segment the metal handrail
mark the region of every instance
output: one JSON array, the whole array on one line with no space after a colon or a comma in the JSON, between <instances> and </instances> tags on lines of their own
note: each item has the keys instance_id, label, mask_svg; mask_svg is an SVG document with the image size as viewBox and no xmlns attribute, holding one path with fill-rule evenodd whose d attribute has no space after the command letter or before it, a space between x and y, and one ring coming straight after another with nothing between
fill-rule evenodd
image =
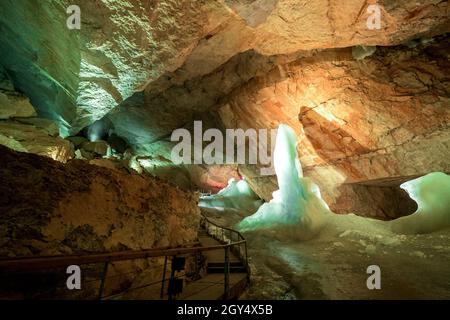
<instances>
[{"instance_id":1,"label":"metal handrail","mask_svg":"<svg viewBox=\"0 0 450 320\"><path fill-rule=\"evenodd\" d=\"M220 225L210 219L201 211L202 219L201 224L204 224L206 230L208 234L220 242L225 243L229 243L233 249L236 245L240 250L236 253L243 263L247 271L248 277L250 277L250 269L248 261L247 242L244 236L238 231L234 229ZM224 230L229 231L230 234L233 233L237 235L238 242L233 242L230 236L229 242L224 238L225 234ZM210 231L208 227L205 224L209 224L221 230L221 237L214 233ZM239 247L242 243L244 246L244 251L242 254Z\"/></svg>"},{"instance_id":2,"label":"metal handrail","mask_svg":"<svg viewBox=\"0 0 450 320\"><path fill-rule=\"evenodd\" d=\"M201 213L204 220L208 221L209 224L211 224L216 227L222 229L230 231L235 233L238 234L241 239L245 240L245 239L242 234L238 231L234 229L227 227L222 226L214 222L207 217L202 213Z\"/></svg>"},{"instance_id":3,"label":"metal handrail","mask_svg":"<svg viewBox=\"0 0 450 320\"><path fill-rule=\"evenodd\" d=\"M151 258L166 257L164 265L165 269L167 265L167 257L173 257L186 254L197 254L203 252L223 249L225 253L224 274L225 272L224 287L224 298L228 297L230 292L229 283L230 264L229 259L229 252L237 247L239 250L237 255L246 268L248 277L250 276L250 271L248 263L247 248L246 241L240 232L233 229L221 226L212 221L202 214L202 224L209 224L221 230L222 239L216 235L209 234L224 244L211 246L200 246L199 242L187 244L181 247L167 247L139 250L131 250L103 253L99 253L68 255L30 257L0 258L0 272L18 272L35 271L60 268L72 265L81 265L103 263L104 267L101 276L98 298L102 300L109 263L119 261ZM233 242L231 234L237 234L237 241ZM226 241L225 236L227 230L231 237ZM163 292L165 272L162 282L161 292ZM244 245L244 253L241 252L241 245ZM207 232L209 233L208 227Z\"/></svg>"},{"instance_id":4,"label":"metal handrail","mask_svg":"<svg viewBox=\"0 0 450 320\"><path fill-rule=\"evenodd\" d=\"M183 254L196 253L221 249L244 243L246 241L239 241L239 242L221 245L201 247L202 246L192 247L184 247L172 248L168 247L143 250L135 250L121 251L109 253L97 254L70 255L50 256L12 258L0 259L0 271L33 271L45 269L64 267L74 264L79 265L120 261L160 257L181 255ZM190 245L200 245L198 242Z\"/></svg>"}]
</instances>

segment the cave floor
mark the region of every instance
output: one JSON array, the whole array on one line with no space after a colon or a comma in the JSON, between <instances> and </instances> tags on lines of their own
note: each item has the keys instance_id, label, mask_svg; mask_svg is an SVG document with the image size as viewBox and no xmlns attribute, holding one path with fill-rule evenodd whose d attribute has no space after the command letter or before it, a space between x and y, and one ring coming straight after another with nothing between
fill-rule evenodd
<instances>
[{"instance_id":1,"label":"cave floor","mask_svg":"<svg viewBox=\"0 0 450 320\"><path fill-rule=\"evenodd\" d=\"M329 223L320 233L310 240L296 240L281 230L264 230L244 233L248 242L249 258L251 269L251 285L241 299L450 299L450 228L429 234L415 235L399 235L388 232L382 222L352 215L346 216L334 215ZM219 224L232 226L242 219L242 213L235 210L202 209L205 213ZM366 271L369 265L378 265L381 270L381 290L368 290L366 283L369 276Z\"/></svg>"}]
</instances>

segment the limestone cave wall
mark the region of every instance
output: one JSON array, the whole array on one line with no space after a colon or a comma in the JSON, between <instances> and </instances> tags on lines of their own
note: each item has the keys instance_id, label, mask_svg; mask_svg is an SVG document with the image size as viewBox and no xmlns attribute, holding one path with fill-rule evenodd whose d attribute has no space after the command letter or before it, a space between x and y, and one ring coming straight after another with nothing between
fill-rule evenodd
<instances>
[{"instance_id":1,"label":"limestone cave wall","mask_svg":"<svg viewBox=\"0 0 450 320\"><path fill-rule=\"evenodd\" d=\"M349 185L389 178L400 181L432 171L449 172L450 138L449 127L450 119L449 100L448 57L449 39L444 37L430 43L413 48L402 46L379 48L373 55L362 60L355 60L350 48L322 51L311 57L300 59L273 69L266 76L256 77L232 93L227 101L218 109L226 128L276 128L279 123L286 123L296 130L300 140L298 150L305 175L312 178L321 188L323 197L336 213L356 212L368 202L377 204L381 198L370 191L364 192ZM276 177L261 177L254 168L240 166L241 172L249 177L255 190L262 198L269 200L276 187ZM383 213L374 207L372 212L358 212L364 214L385 217Z\"/></svg>"},{"instance_id":2,"label":"limestone cave wall","mask_svg":"<svg viewBox=\"0 0 450 320\"><path fill-rule=\"evenodd\" d=\"M128 250L149 249L159 247L176 247L184 244L196 242L200 217L196 194L183 191L177 187L159 179L119 170L114 170L88 164L84 161L76 160L63 164L43 156L16 152L0 145L0 255L4 258L110 252ZM108 284L105 290L105 295L126 289L139 274L145 270L148 282L161 280L163 258L117 262L110 265L108 275ZM68 292L64 285L61 289L57 285L65 284L66 270L60 270L56 277L43 274L43 289L39 291L39 284L26 283L27 289L34 288L40 294L39 298L49 298L45 295L50 293L52 297L91 298L98 294L99 281L103 266L98 264L83 266L84 287L78 292ZM20 288L19 284L28 279L25 274L9 275L9 280L1 277L0 296L8 289L8 281L13 279L14 289Z\"/></svg>"},{"instance_id":3,"label":"limestone cave wall","mask_svg":"<svg viewBox=\"0 0 450 320\"><path fill-rule=\"evenodd\" d=\"M114 251L128 249L141 249L180 245L184 243L192 242L196 239L199 220L199 213L195 194L182 191L175 186L155 178L94 166L79 160L72 161L65 165L47 158L32 154L18 153L1 146L0 173L2 179L0 197L1 256L18 256L63 254Z\"/></svg>"},{"instance_id":4,"label":"limestone cave wall","mask_svg":"<svg viewBox=\"0 0 450 320\"><path fill-rule=\"evenodd\" d=\"M0 27L2 38L0 45L0 142L17 150L47 155L64 162L74 157L89 160L89 153L73 139L69 141L59 138L80 133L98 120L107 122L110 129L123 143L128 165L141 171L143 163L148 163L149 173L171 180L186 189L217 189L224 186L229 177L239 175L234 169L215 170L204 166L178 167L170 162L170 134L179 127L190 128L194 120L201 119L207 128L274 128L280 123L286 123L295 129L300 139L299 152L305 174L319 184L324 198L337 213L364 211L359 214L386 218L393 215L382 209L368 209L365 203L371 199L380 201L386 189L370 192L364 185L381 188L375 181L391 178L398 182L388 187L397 190L401 180L434 171L449 172L449 118L448 53L450 24L448 1L433 0L407 1L377 1L383 18L380 29L372 30L367 27L369 1L300 0L144 0L128 1L80 0L81 27L74 30L67 28L68 8L72 3L66 0L43 2L20 0L0 2ZM262 199L269 200L276 187L275 177L260 176L255 168L240 165L239 169Z\"/></svg>"}]
</instances>

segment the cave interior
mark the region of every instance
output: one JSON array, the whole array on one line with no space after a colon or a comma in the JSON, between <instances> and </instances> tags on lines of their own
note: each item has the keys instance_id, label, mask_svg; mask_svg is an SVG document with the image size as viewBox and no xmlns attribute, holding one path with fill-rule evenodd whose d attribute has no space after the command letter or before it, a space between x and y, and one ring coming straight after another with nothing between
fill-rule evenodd
<instances>
[{"instance_id":1,"label":"cave interior","mask_svg":"<svg viewBox=\"0 0 450 320\"><path fill-rule=\"evenodd\" d=\"M448 1L432 0L403 1L273 0L87 0L67 1L1 0L0 5L0 299L232 299L450 299L450 36L450 9ZM83 274L82 287L68 280L69 264ZM381 271L381 284L369 277L374 269ZM215 251L192 251L194 247L222 247Z\"/></svg>"}]
</instances>

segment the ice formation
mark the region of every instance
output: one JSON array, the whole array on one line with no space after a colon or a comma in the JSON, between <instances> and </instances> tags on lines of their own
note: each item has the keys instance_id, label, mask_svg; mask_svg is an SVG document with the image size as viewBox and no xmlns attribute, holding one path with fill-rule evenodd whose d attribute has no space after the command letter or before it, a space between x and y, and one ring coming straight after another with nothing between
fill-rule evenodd
<instances>
[{"instance_id":1,"label":"ice formation","mask_svg":"<svg viewBox=\"0 0 450 320\"><path fill-rule=\"evenodd\" d=\"M298 159L296 146L297 144L297 138L295 133L289 126L281 124L279 127L276 139L274 154L274 165L278 183L279 189L273 193L273 199L268 203L263 204L255 214L244 219L236 226L239 230L246 231L277 226L295 226L294 232L308 234L314 233L324 224L326 216L330 213L329 209L326 203L322 200L318 186L313 183L309 178L303 178L302 168Z\"/></svg>"},{"instance_id":2,"label":"ice formation","mask_svg":"<svg viewBox=\"0 0 450 320\"><path fill-rule=\"evenodd\" d=\"M263 202L253 191L248 184L246 180L237 180L233 178L228 181L228 186L215 195L201 197L199 203L199 207L214 208L231 208L246 211L249 213L254 213L260 207Z\"/></svg>"},{"instance_id":3,"label":"ice formation","mask_svg":"<svg viewBox=\"0 0 450 320\"><path fill-rule=\"evenodd\" d=\"M253 215L247 217L237 224L237 230L246 231L276 227L290 227L283 233L287 236L298 235L308 238L318 232L326 223L330 227L328 231L335 230L358 230L388 237L398 234L408 234L427 233L450 227L450 176L440 172L431 173L422 177L406 182L400 186L418 203L418 209L414 214L388 222L359 217L352 214L348 215L333 215L325 202L321 197L319 187L309 179L303 177L301 165L299 161L296 147L297 139L295 132L288 125L280 125L277 134L274 155L274 163L279 189L273 193L273 199L268 203L263 204ZM228 187L215 196L201 199L201 204L210 207L239 208L248 207L252 202L253 192L244 180L238 182L231 180Z\"/></svg>"},{"instance_id":4,"label":"ice formation","mask_svg":"<svg viewBox=\"0 0 450 320\"><path fill-rule=\"evenodd\" d=\"M450 176L441 172L434 172L419 178L403 183L400 187L406 191L412 199L416 201L418 208L416 212L408 216L399 218L390 222L392 230L397 233L412 234L433 232L450 226Z\"/></svg>"}]
</instances>

